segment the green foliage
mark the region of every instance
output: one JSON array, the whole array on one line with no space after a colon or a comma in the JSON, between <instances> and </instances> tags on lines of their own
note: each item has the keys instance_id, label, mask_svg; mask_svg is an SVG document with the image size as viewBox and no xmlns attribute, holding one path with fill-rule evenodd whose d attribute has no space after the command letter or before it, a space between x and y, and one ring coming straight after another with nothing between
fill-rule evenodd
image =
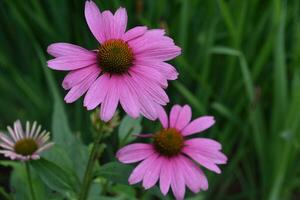
<instances>
[{"instance_id":1,"label":"green foliage","mask_svg":"<svg viewBox=\"0 0 300 200\"><path fill-rule=\"evenodd\" d=\"M124 146L126 144L135 140L135 138L133 134L140 134L142 130L141 122L142 118L137 119L133 119L127 115L122 119L122 120L120 125L118 129L118 133L119 141L120 146Z\"/></svg>"},{"instance_id":2,"label":"green foliage","mask_svg":"<svg viewBox=\"0 0 300 200\"><path fill-rule=\"evenodd\" d=\"M197 195L192 199L259 199L276 200L297 198L300 185L299 157L300 153L300 68L300 2L296 0L269 0L265 1L253 0L217 0L213 1L195 0L162 0L158 1L142 0L135 1L123 0L105 1L95 0L101 8L114 10L121 5L127 8L129 17L129 27L144 24L153 28L164 26L168 33L183 50L183 54L173 62L180 74L178 80L170 82L168 92L172 104L178 103L183 104L189 103L192 107L194 117L207 114L216 116L217 123L212 129L201 135L219 140L229 158L229 163L223 167L223 173L219 175L208 173L210 186L208 191ZM45 154L47 161L58 165L46 168L49 172L58 168L64 170L81 180L86 164L88 150L81 140L82 136L90 134L89 114L79 101L71 105L64 105L62 96L66 93L60 85L64 75L49 70L46 66L46 60L50 58L45 51L50 43L63 41L81 45L90 49L97 49L97 43L88 29L83 14L84 1L62 0L43 1L29 0L25 3L20 0L2 0L0 4L0 93L0 125L2 129L17 118L38 121L51 130L56 146ZM129 167L113 162L118 147L132 141L130 135L140 131L140 122L124 117L118 135L112 135L107 141L107 148L100 163L107 163L97 170L97 176L118 182L118 178L122 180L122 186L110 182L121 192L110 194L103 190L106 184L100 181L93 189L93 194L102 195L100 199L128 199L128 195L135 195L145 199L153 199L153 193L149 194L135 186L133 192L124 186L130 172ZM8 162L13 169L10 179L11 188L18 188L12 192L15 199L28 199L25 171L20 163ZM35 186L41 199L50 192L48 188L35 173ZM149 133L157 130L156 124L143 119L143 132ZM82 137L87 138L85 143L90 143L89 137ZM50 196L54 199L60 196Z\"/></svg>"}]
</instances>

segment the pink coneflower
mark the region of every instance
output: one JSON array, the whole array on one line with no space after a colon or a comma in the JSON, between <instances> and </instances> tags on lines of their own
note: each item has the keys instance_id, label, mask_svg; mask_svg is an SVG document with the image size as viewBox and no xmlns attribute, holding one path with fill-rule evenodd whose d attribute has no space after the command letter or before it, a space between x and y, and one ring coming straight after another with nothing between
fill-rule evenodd
<instances>
[{"instance_id":1,"label":"pink coneflower","mask_svg":"<svg viewBox=\"0 0 300 200\"><path fill-rule=\"evenodd\" d=\"M141 181L144 188L147 189L155 185L159 179L160 191L166 196L171 186L174 196L178 199L184 199L186 185L192 192L196 193L202 190L208 190L208 182L206 177L202 170L198 167L197 163L206 168L217 173L222 173L217 164L226 164L227 158L221 151L221 144L211 139L201 138L186 139L185 137L205 130L212 126L215 122L214 118L210 116L206 116L200 117L190 122L192 114L190 106L186 105L182 107L175 105L171 111L169 120L165 111L161 110L159 114L159 119L164 129L154 134L145 136L154 138L152 144L137 143L128 145L124 147L117 152L117 157L120 162L125 163L132 163L142 161L132 172L129 178L129 184L135 184Z\"/></svg>"},{"instance_id":2,"label":"pink coneflower","mask_svg":"<svg viewBox=\"0 0 300 200\"><path fill-rule=\"evenodd\" d=\"M166 62L176 57L181 53L181 49L174 44L173 40L165 35L165 31L160 29L149 30L144 26L139 26L126 31L127 21L127 11L123 8L119 8L114 15L108 10L101 12L93 1L86 1L85 6L85 17L88 25L92 33L99 43L98 49L94 50L88 50L76 45L65 43L56 43L49 46L47 52L57 58L48 61L48 66L54 70L70 71L62 83L63 88L69 91L65 98L66 103L72 103L86 93L84 100L84 105L89 110L93 109L101 104L101 109L100 116L102 120L107 121L111 119L117 107L119 102L123 108L130 116L134 118L138 117L140 113L149 119L153 120L157 118L157 107L164 105L169 101L168 97L164 90L168 85L167 80L172 80L176 79L178 74L175 68Z\"/></svg>"},{"instance_id":3,"label":"pink coneflower","mask_svg":"<svg viewBox=\"0 0 300 200\"><path fill-rule=\"evenodd\" d=\"M41 132L41 126L34 122L32 127L29 122L26 122L26 129L24 133L21 123L18 119L14 124L13 128L7 127L9 135L3 134L5 133L0 133L0 146L4 149L0 151L0 153L7 157L8 157L12 160L16 160L15 159L24 161L31 160L35 160L40 158L40 153L51 147L55 143L48 142L50 133L45 131L45 130Z\"/></svg>"}]
</instances>

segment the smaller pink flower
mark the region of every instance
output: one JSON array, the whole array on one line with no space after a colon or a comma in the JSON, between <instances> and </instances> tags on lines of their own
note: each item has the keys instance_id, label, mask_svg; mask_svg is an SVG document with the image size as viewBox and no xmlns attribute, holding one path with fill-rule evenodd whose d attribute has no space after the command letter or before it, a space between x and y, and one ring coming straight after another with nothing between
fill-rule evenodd
<instances>
[{"instance_id":1,"label":"smaller pink flower","mask_svg":"<svg viewBox=\"0 0 300 200\"><path fill-rule=\"evenodd\" d=\"M19 120L14 123L14 127L12 128L8 126L7 128L10 135L3 134L5 133L0 133L0 147L4 148L0 152L2 154L6 157L8 157L12 160L20 160L22 161L35 160L40 158L40 153L51 147L55 143L51 142L48 142L50 133L45 131L45 130L41 132L41 126L34 122L31 127L30 122L26 122L26 128L25 133Z\"/></svg>"},{"instance_id":2,"label":"smaller pink flower","mask_svg":"<svg viewBox=\"0 0 300 200\"><path fill-rule=\"evenodd\" d=\"M133 171L129 178L129 184L135 184L141 181L144 188L148 189L152 187L159 181L160 190L165 196L171 187L174 195L177 200L184 199L186 185L192 192L197 193L201 190L208 190L208 182L205 175L198 165L198 164L216 173L222 173L217 164L226 164L227 158L221 151L221 144L214 140L205 138L198 138L186 139L185 137L205 130L211 127L216 122L212 116L206 116L200 117L190 122L192 115L191 108L187 105L183 106L175 105L172 109L169 118L163 108L159 114L159 119L163 127L162 130L154 134L146 135L154 140L152 144L137 143L128 145L119 150L116 155L119 161L126 164L142 161Z\"/></svg>"}]
</instances>

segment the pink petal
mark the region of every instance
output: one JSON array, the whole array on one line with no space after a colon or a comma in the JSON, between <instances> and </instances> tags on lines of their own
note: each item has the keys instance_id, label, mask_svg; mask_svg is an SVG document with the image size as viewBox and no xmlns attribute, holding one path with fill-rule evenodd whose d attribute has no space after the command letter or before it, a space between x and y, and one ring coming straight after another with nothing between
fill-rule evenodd
<instances>
[{"instance_id":1,"label":"pink petal","mask_svg":"<svg viewBox=\"0 0 300 200\"><path fill-rule=\"evenodd\" d=\"M116 156L120 162L125 163L132 163L140 161L145 159L151 155L154 154L154 150L152 145L148 144L138 143L134 143L136 144L131 144L126 146L122 148L117 152Z\"/></svg>"},{"instance_id":2,"label":"pink petal","mask_svg":"<svg viewBox=\"0 0 300 200\"><path fill-rule=\"evenodd\" d=\"M147 93L145 93L139 83L136 83L132 78L127 75L123 77L126 82L127 86L131 88L131 91L134 91L140 103L140 110L143 115L147 118L151 120L155 120L157 117L157 106L153 100L147 96Z\"/></svg>"},{"instance_id":3,"label":"pink petal","mask_svg":"<svg viewBox=\"0 0 300 200\"><path fill-rule=\"evenodd\" d=\"M221 172L220 168L211 160L208 158L196 152L191 148L188 146L184 146L184 149L183 147L182 152L189 156L194 160L196 161L201 165L210 170L215 172L216 173L220 174Z\"/></svg>"},{"instance_id":4,"label":"pink petal","mask_svg":"<svg viewBox=\"0 0 300 200\"><path fill-rule=\"evenodd\" d=\"M149 30L143 35L133 40L129 41L129 44L132 48L134 52L136 57L138 60L143 59L145 60L150 59L154 59L158 60L165 61L172 59L181 54L181 49L175 45L172 39L168 37L164 36L163 37L164 31L162 30Z\"/></svg>"},{"instance_id":5,"label":"pink petal","mask_svg":"<svg viewBox=\"0 0 300 200\"><path fill-rule=\"evenodd\" d=\"M13 146L11 146L5 143L0 143L0 147L1 147L5 149L14 151L14 150Z\"/></svg>"},{"instance_id":6,"label":"pink petal","mask_svg":"<svg viewBox=\"0 0 300 200\"><path fill-rule=\"evenodd\" d=\"M214 117L210 116L202 116L204 117L200 117L194 120L183 129L182 132L183 135L186 136L201 132L211 127L215 122Z\"/></svg>"},{"instance_id":7,"label":"pink petal","mask_svg":"<svg viewBox=\"0 0 300 200\"><path fill-rule=\"evenodd\" d=\"M86 1L85 6L85 17L88 25L95 38L101 43L105 42L106 39L105 36L103 21L101 13L96 4L92 1Z\"/></svg>"},{"instance_id":8,"label":"pink petal","mask_svg":"<svg viewBox=\"0 0 300 200\"><path fill-rule=\"evenodd\" d=\"M52 147L54 144L55 143L52 142L45 144L38 149L35 153L40 153Z\"/></svg>"},{"instance_id":9,"label":"pink petal","mask_svg":"<svg viewBox=\"0 0 300 200\"><path fill-rule=\"evenodd\" d=\"M185 182L183 173L180 167L180 166L176 160L177 159L176 157L171 160L172 168L172 172L171 187L174 195L176 199L177 200L182 200L184 199L185 191Z\"/></svg>"},{"instance_id":10,"label":"pink petal","mask_svg":"<svg viewBox=\"0 0 300 200\"><path fill-rule=\"evenodd\" d=\"M20 120L18 120L14 122L14 132L17 139L20 140L24 138L24 136L22 126Z\"/></svg>"},{"instance_id":11,"label":"pink petal","mask_svg":"<svg viewBox=\"0 0 300 200\"><path fill-rule=\"evenodd\" d=\"M146 26L139 26L135 27L129 30L123 35L122 39L126 41L127 42L138 37L142 35L146 32L147 28Z\"/></svg>"},{"instance_id":12,"label":"pink petal","mask_svg":"<svg viewBox=\"0 0 300 200\"><path fill-rule=\"evenodd\" d=\"M175 126L175 127L177 130L181 130L183 128L190 122L192 115L191 107L188 105L184 105L180 111L180 112L177 119Z\"/></svg>"},{"instance_id":13,"label":"pink petal","mask_svg":"<svg viewBox=\"0 0 300 200\"><path fill-rule=\"evenodd\" d=\"M13 142L17 142L18 140L16 134L10 126L7 126L7 128L11 138L12 138Z\"/></svg>"},{"instance_id":14,"label":"pink petal","mask_svg":"<svg viewBox=\"0 0 300 200\"><path fill-rule=\"evenodd\" d=\"M93 74L99 74L101 70L100 69L97 65L92 65L92 66L79 69L71 71L67 75L64 79L62 85L65 90L67 90L82 82L84 80L89 76Z\"/></svg>"},{"instance_id":15,"label":"pink petal","mask_svg":"<svg viewBox=\"0 0 300 200\"><path fill-rule=\"evenodd\" d=\"M158 117L163 127L163 128L167 129L168 127L168 117L166 112L162 107L158 107Z\"/></svg>"},{"instance_id":16,"label":"pink petal","mask_svg":"<svg viewBox=\"0 0 300 200\"><path fill-rule=\"evenodd\" d=\"M47 62L49 68L57 70L67 71L68 70L73 70L89 66L97 63L96 54L95 54L94 58L92 58L89 56L82 56L84 55L78 56L73 56L75 55L70 56L66 56L58 57Z\"/></svg>"},{"instance_id":17,"label":"pink petal","mask_svg":"<svg viewBox=\"0 0 300 200\"><path fill-rule=\"evenodd\" d=\"M91 86L95 81L100 73L100 70L98 73L92 74L80 83L72 88L68 93L64 99L67 103L72 103L81 97Z\"/></svg>"},{"instance_id":18,"label":"pink petal","mask_svg":"<svg viewBox=\"0 0 300 200\"><path fill-rule=\"evenodd\" d=\"M175 58L176 57L181 54L181 52L180 48L175 46L176 47L170 47L166 49L156 49L149 51L145 51L141 53L137 54L136 55L137 59L155 59L163 61L168 61Z\"/></svg>"},{"instance_id":19,"label":"pink petal","mask_svg":"<svg viewBox=\"0 0 300 200\"><path fill-rule=\"evenodd\" d=\"M120 84L119 79L120 78L116 76L112 76L110 80L110 88L107 92L107 94L103 101L101 105L100 118L105 122L109 121L113 116L115 112L118 105L120 95L119 94L119 87L118 85Z\"/></svg>"},{"instance_id":20,"label":"pink petal","mask_svg":"<svg viewBox=\"0 0 300 200\"><path fill-rule=\"evenodd\" d=\"M3 133L0 133L0 140L1 140L7 144L7 145L14 146L14 144L12 140L7 136Z\"/></svg>"},{"instance_id":21,"label":"pink petal","mask_svg":"<svg viewBox=\"0 0 300 200\"><path fill-rule=\"evenodd\" d=\"M201 147L205 149L214 150L218 150L222 149L222 147L220 143L214 140L205 138L195 138L187 140L186 139L185 144L186 146L199 147Z\"/></svg>"},{"instance_id":22,"label":"pink petal","mask_svg":"<svg viewBox=\"0 0 300 200\"><path fill-rule=\"evenodd\" d=\"M155 161L158 156L158 154L154 154L152 155L143 161L134 169L129 178L129 184L135 184L141 181L142 181L143 178L145 173L148 169L151 164Z\"/></svg>"},{"instance_id":23,"label":"pink petal","mask_svg":"<svg viewBox=\"0 0 300 200\"><path fill-rule=\"evenodd\" d=\"M88 90L84 100L84 106L87 107L88 110L91 110L97 107L104 99L107 94L107 92L110 88L110 79L108 74L103 74L98 78Z\"/></svg>"},{"instance_id":24,"label":"pink petal","mask_svg":"<svg viewBox=\"0 0 300 200\"><path fill-rule=\"evenodd\" d=\"M125 8L119 8L116 12L114 16L114 33L115 38L121 38L125 32L127 24L127 13Z\"/></svg>"},{"instance_id":25,"label":"pink petal","mask_svg":"<svg viewBox=\"0 0 300 200\"><path fill-rule=\"evenodd\" d=\"M145 94L149 97L155 102L161 105L166 105L169 101L169 99L166 93L159 85L152 82L140 75L132 71L131 71L130 75L131 73L132 80L142 88L144 93Z\"/></svg>"},{"instance_id":26,"label":"pink petal","mask_svg":"<svg viewBox=\"0 0 300 200\"><path fill-rule=\"evenodd\" d=\"M170 121L169 119L170 126L168 127L173 128L175 128L176 123L178 118L178 114L179 115L181 110L181 106L177 105L174 105L171 110L170 115Z\"/></svg>"},{"instance_id":27,"label":"pink petal","mask_svg":"<svg viewBox=\"0 0 300 200\"><path fill-rule=\"evenodd\" d=\"M161 165L162 165L160 175L160 188L161 192L165 195L168 193L171 183L172 173L172 169L171 160L170 162L169 158L164 158Z\"/></svg>"},{"instance_id":28,"label":"pink petal","mask_svg":"<svg viewBox=\"0 0 300 200\"><path fill-rule=\"evenodd\" d=\"M90 51L84 48L77 45L66 43L55 43L48 46L47 51L49 54L55 57L66 56L83 56L93 58L95 57L96 53L92 51Z\"/></svg>"},{"instance_id":29,"label":"pink petal","mask_svg":"<svg viewBox=\"0 0 300 200\"><path fill-rule=\"evenodd\" d=\"M205 142L203 146L200 138L200 141L199 138L194 138L196 139L193 139L185 141L185 146L189 147L191 149L196 153L208 159L217 164L225 164L227 161L227 157L221 152L220 152L218 148L214 148L214 146L205 146ZM220 144L217 146L221 146ZM217 143L216 141L215 143Z\"/></svg>"},{"instance_id":30,"label":"pink petal","mask_svg":"<svg viewBox=\"0 0 300 200\"><path fill-rule=\"evenodd\" d=\"M102 27L105 33L105 36L106 40L113 39L115 39L114 28L114 17L112 13L109 11L107 10L102 13L103 25L103 27Z\"/></svg>"},{"instance_id":31,"label":"pink petal","mask_svg":"<svg viewBox=\"0 0 300 200\"><path fill-rule=\"evenodd\" d=\"M152 68L141 66L143 65L136 65L130 68L130 73L134 72L134 73L139 75L139 76L144 78L142 79L147 79L160 85L161 87L166 88L168 85L167 79L158 71Z\"/></svg>"},{"instance_id":32,"label":"pink petal","mask_svg":"<svg viewBox=\"0 0 300 200\"><path fill-rule=\"evenodd\" d=\"M152 68L159 72L168 80L173 80L177 79L178 75L178 73L175 68L171 65L167 63L161 61L153 60L145 60L141 59L143 60L135 60L135 63L136 65L140 65L145 67Z\"/></svg>"},{"instance_id":33,"label":"pink petal","mask_svg":"<svg viewBox=\"0 0 300 200\"><path fill-rule=\"evenodd\" d=\"M143 187L146 189L148 189L154 186L158 180L158 179L160 175L161 168L163 160L163 158L162 157L158 157L149 167L144 176L143 181Z\"/></svg>"},{"instance_id":34,"label":"pink petal","mask_svg":"<svg viewBox=\"0 0 300 200\"><path fill-rule=\"evenodd\" d=\"M193 162L184 156L182 155L180 155L180 163L183 170L182 170L184 174L185 180L186 185L190 188L189 189L195 193L197 193L201 190L199 189L207 190L208 188L208 181L205 175L199 167Z\"/></svg>"},{"instance_id":35,"label":"pink petal","mask_svg":"<svg viewBox=\"0 0 300 200\"><path fill-rule=\"evenodd\" d=\"M137 118L139 116L140 106L138 99L135 92L134 91L133 92L131 87L127 85L126 81L122 81L122 84L119 85L120 89L120 104L127 114L133 118Z\"/></svg>"}]
</instances>

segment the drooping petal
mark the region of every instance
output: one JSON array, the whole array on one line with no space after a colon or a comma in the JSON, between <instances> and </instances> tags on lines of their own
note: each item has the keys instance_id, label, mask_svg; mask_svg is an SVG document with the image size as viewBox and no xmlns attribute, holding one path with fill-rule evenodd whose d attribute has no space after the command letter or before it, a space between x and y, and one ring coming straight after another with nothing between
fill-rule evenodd
<instances>
[{"instance_id":1,"label":"drooping petal","mask_svg":"<svg viewBox=\"0 0 300 200\"><path fill-rule=\"evenodd\" d=\"M79 69L75 70L72 71L67 74L63 81L62 85L65 90L67 90L75 86L80 83L84 80L89 76L93 74L95 74L99 75L99 74L101 70L97 65L92 65L92 66Z\"/></svg>"},{"instance_id":2,"label":"drooping petal","mask_svg":"<svg viewBox=\"0 0 300 200\"><path fill-rule=\"evenodd\" d=\"M211 127L215 122L214 117L210 116L202 116L204 117L200 117L194 120L183 129L182 132L183 135L186 136L201 132Z\"/></svg>"},{"instance_id":3,"label":"drooping petal","mask_svg":"<svg viewBox=\"0 0 300 200\"><path fill-rule=\"evenodd\" d=\"M120 162L125 163L132 163L140 161L145 159L155 153L152 145L148 144L138 143L134 143L136 144L131 144L126 146L122 148L117 152L116 156Z\"/></svg>"},{"instance_id":4,"label":"drooping petal","mask_svg":"<svg viewBox=\"0 0 300 200\"><path fill-rule=\"evenodd\" d=\"M179 158L174 157L176 158L171 159L172 168L172 172L171 187L174 195L176 199L177 200L182 200L184 199L185 191L185 182L183 173L181 169L176 160Z\"/></svg>"},{"instance_id":5,"label":"drooping petal","mask_svg":"<svg viewBox=\"0 0 300 200\"><path fill-rule=\"evenodd\" d=\"M191 148L188 146L184 146L182 150L182 152L189 156L190 157L201 165L210 170L216 173L220 174L221 172L220 168L211 160L208 158L196 152Z\"/></svg>"},{"instance_id":6,"label":"drooping petal","mask_svg":"<svg viewBox=\"0 0 300 200\"><path fill-rule=\"evenodd\" d=\"M185 146L189 147L191 149L196 153L208 159L217 164L225 164L227 161L227 157L221 152L219 151L219 146L220 147L222 146L217 142L213 140L205 139L207 140L215 146L211 146L205 145L206 140L204 143L203 143L200 138L194 138L196 139L192 139L185 141ZM217 147L218 147L218 148L214 148ZM218 144L215 144L216 143Z\"/></svg>"},{"instance_id":7,"label":"drooping petal","mask_svg":"<svg viewBox=\"0 0 300 200\"><path fill-rule=\"evenodd\" d=\"M84 106L87 107L88 110L91 110L97 107L104 99L107 94L107 92L110 88L110 79L109 75L105 74L103 74L97 79L89 89L85 97L84 102Z\"/></svg>"},{"instance_id":8,"label":"drooping petal","mask_svg":"<svg viewBox=\"0 0 300 200\"><path fill-rule=\"evenodd\" d=\"M122 84L119 85L120 89L120 104L127 114L133 118L137 118L139 115L140 108L140 104L137 97L135 92L134 91L133 92L131 87L127 85L126 81L122 81Z\"/></svg>"},{"instance_id":9,"label":"drooping petal","mask_svg":"<svg viewBox=\"0 0 300 200\"><path fill-rule=\"evenodd\" d=\"M166 195L168 192L171 184L172 174L172 166L170 161L169 158L164 158L163 162L162 160L162 165L160 175L160 189L162 193L162 194Z\"/></svg>"},{"instance_id":10,"label":"drooping petal","mask_svg":"<svg viewBox=\"0 0 300 200\"><path fill-rule=\"evenodd\" d=\"M127 85L131 88L131 91L134 91L140 103L140 110L143 115L147 118L151 120L155 120L157 117L157 106L153 100L147 96L139 84L139 83L134 82L134 80L132 80L132 78L127 75L123 76L125 77L124 80L125 80Z\"/></svg>"},{"instance_id":11,"label":"drooping petal","mask_svg":"<svg viewBox=\"0 0 300 200\"><path fill-rule=\"evenodd\" d=\"M134 81L136 85L140 85L138 86L143 89L143 93L149 97L155 102L161 105L166 105L169 101L169 99L166 93L159 85L152 82L140 75L132 71L131 72L131 77L133 81Z\"/></svg>"},{"instance_id":12,"label":"drooping petal","mask_svg":"<svg viewBox=\"0 0 300 200\"><path fill-rule=\"evenodd\" d=\"M91 86L95 81L100 73L100 70L98 73L94 73L88 76L87 78L77 85L71 88L71 89L65 97L64 100L68 103L72 103L81 97Z\"/></svg>"},{"instance_id":13,"label":"drooping petal","mask_svg":"<svg viewBox=\"0 0 300 200\"><path fill-rule=\"evenodd\" d=\"M218 150L222 149L222 145L218 142L214 140L206 138L194 138L192 139L186 140L185 143L186 146L199 147L201 147L208 150Z\"/></svg>"},{"instance_id":14,"label":"drooping petal","mask_svg":"<svg viewBox=\"0 0 300 200\"><path fill-rule=\"evenodd\" d=\"M116 110L120 98L119 91L119 80L120 78L116 76L112 76L110 80L110 88L107 92L107 94L103 101L101 105L100 118L104 121L106 122L110 120L113 116Z\"/></svg>"},{"instance_id":15,"label":"drooping petal","mask_svg":"<svg viewBox=\"0 0 300 200\"><path fill-rule=\"evenodd\" d=\"M143 187L146 189L148 189L154 186L158 180L159 178L162 165L163 159L162 157L158 157L149 167L144 176L143 181Z\"/></svg>"},{"instance_id":16,"label":"drooping petal","mask_svg":"<svg viewBox=\"0 0 300 200\"><path fill-rule=\"evenodd\" d=\"M1 131L0 134L0 140L1 140L8 145L13 146L14 145L11 139L3 133Z\"/></svg>"},{"instance_id":17,"label":"drooping petal","mask_svg":"<svg viewBox=\"0 0 300 200\"><path fill-rule=\"evenodd\" d=\"M72 44L68 43L54 43L50 45L49 45L47 49L47 52L51 55L55 57L66 56L83 56L87 57L94 58L96 54L96 52L90 51L84 48L77 45Z\"/></svg>"},{"instance_id":18,"label":"drooping petal","mask_svg":"<svg viewBox=\"0 0 300 200\"><path fill-rule=\"evenodd\" d=\"M95 55L92 59L90 56L73 56L75 55L69 56L64 56L58 57L47 62L49 68L57 70L67 71L70 70L74 70L92 65L97 63L96 54Z\"/></svg>"},{"instance_id":19,"label":"drooping petal","mask_svg":"<svg viewBox=\"0 0 300 200\"><path fill-rule=\"evenodd\" d=\"M159 72L160 73L168 80L173 80L177 79L178 75L178 73L176 69L171 65L167 63L161 61L153 60L147 59L149 60L140 60L136 59L134 63L137 65L144 66L142 67L152 68Z\"/></svg>"},{"instance_id":20,"label":"drooping petal","mask_svg":"<svg viewBox=\"0 0 300 200\"><path fill-rule=\"evenodd\" d=\"M205 175L201 169L193 162L184 156L182 155L179 156L180 160L180 165L182 166L185 179L185 182L189 189L195 193L197 193L201 190L199 189L206 190L208 189L208 181Z\"/></svg>"},{"instance_id":21,"label":"drooping petal","mask_svg":"<svg viewBox=\"0 0 300 200\"><path fill-rule=\"evenodd\" d=\"M146 26L139 26L135 27L129 30L123 35L122 39L126 41L127 42L138 37L142 35L146 32L147 28Z\"/></svg>"},{"instance_id":22,"label":"drooping petal","mask_svg":"<svg viewBox=\"0 0 300 200\"><path fill-rule=\"evenodd\" d=\"M180 111L180 114L179 112L178 117L176 122L175 127L177 130L181 130L183 128L190 122L192 115L191 107L188 105L184 105Z\"/></svg>"},{"instance_id":23,"label":"drooping petal","mask_svg":"<svg viewBox=\"0 0 300 200\"><path fill-rule=\"evenodd\" d=\"M176 123L178 118L178 114L179 115L181 110L181 106L177 105L174 105L171 110L170 114L170 118L169 120L170 126L168 127L173 128L175 128Z\"/></svg>"},{"instance_id":24,"label":"drooping petal","mask_svg":"<svg viewBox=\"0 0 300 200\"><path fill-rule=\"evenodd\" d=\"M116 38L120 38L124 35L127 25L127 13L125 8L119 8L116 12L114 16L114 37Z\"/></svg>"},{"instance_id":25,"label":"drooping petal","mask_svg":"<svg viewBox=\"0 0 300 200\"><path fill-rule=\"evenodd\" d=\"M135 65L131 67L129 72L130 74L133 73L137 74L138 76L144 78L142 79L147 79L151 81L152 82L159 84L161 87L166 88L168 85L167 78L163 76L160 72L152 68L141 66L143 65Z\"/></svg>"},{"instance_id":26,"label":"drooping petal","mask_svg":"<svg viewBox=\"0 0 300 200\"><path fill-rule=\"evenodd\" d=\"M105 29L102 16L96 4L92 1L86 1L85 6L85 17L88 25L95 38L100 42L98 43L102 43L106 40L105 35Z\"/></svg>"},{"instance_id":27,"label":"drooping petal","mask_svg":"<svg viewBox=\"0 0 300 200\"><path fill-rule=\"evenodd\" d=\"M143 60L152 59L166 61L174 58L179 55L180 55L181 51L179 47L175 45L172 39L164 35L165 32L163 30L159 30L153 29L155 30L148 30L145 34L140 37L137 37L136 39L129 41L129 44L132 48L135 55L138 60L145 59Z\"/></svg>"},{"instance_id":28,"label":"drooping petal","mask_svg":"<svg viewBox=\"0 0 300 200\"><path fill-rule=\"evenodd\" d=\"M154 154L152 155L143 161L134 169L129 178L129 184L135 184L141 181L142 181L143 178L145 173L151 164L155 161L158 156L158 154Z\"/></svg>"}]
</instances>

